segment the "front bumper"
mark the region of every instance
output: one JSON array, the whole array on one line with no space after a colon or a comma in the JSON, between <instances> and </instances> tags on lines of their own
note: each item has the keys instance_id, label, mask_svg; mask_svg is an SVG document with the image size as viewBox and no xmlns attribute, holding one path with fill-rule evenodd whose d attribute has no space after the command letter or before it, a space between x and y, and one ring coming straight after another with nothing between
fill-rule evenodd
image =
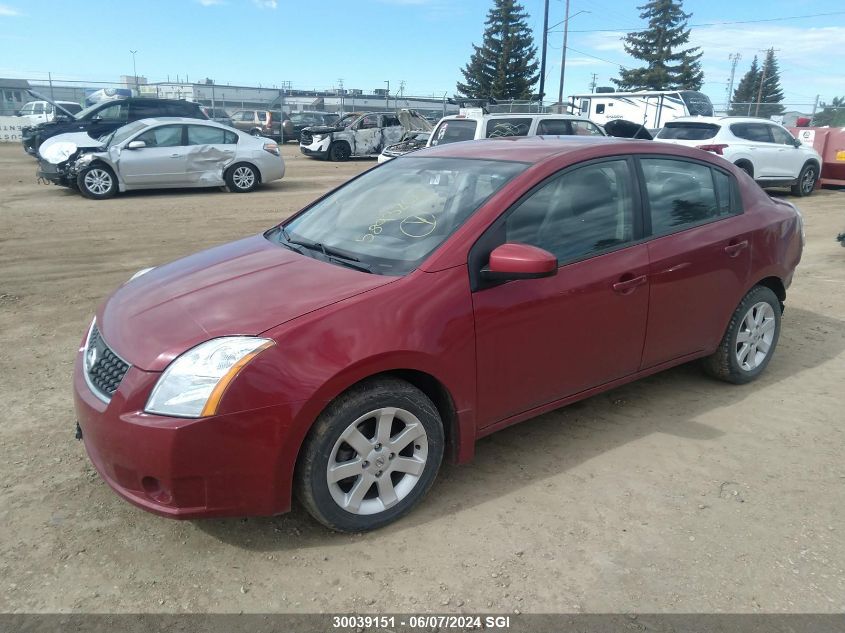
<instances>
[{"instance_id":1,"label":"front bumper","mask_svg":"<svg viewBox=\"0 0 845 633\"><path fill-rule=\"evenodd\" d=\"M314 140L309 144L300 143L300 150L304 155L323 159L327 159L329 154L329 149L331 145L331 138L327 137L318 141Z\"/></svg>"},{"instance_id":2,"label":"front bumper","mask_svg":"<svg viewBox=\"0 0 845 633\"><path fill-rule=\"evenodd\" d=\"M270 515L288 511L290 503L290 465L280 464L281 445L289 438L291 412L285 404L245 412L194 419L176 418L146 414L143 410L146 400L160 374L130 368L109 403L99 400L87 385L83 372L82 356L79 352L74 367L74 396L76 413L85 447L95 468L110 487L122 497L140 508L162 516L182 519L223 516Z\"/></svg>"},{"instance_id":3,"label":"front bumper","mask_svg":"<svg viewBox=\"0 0 845 633\"><path fill-rule=\"evenodd\" d=\"M66 174L58 166L39 159L36 171L36 179L40 181L46 181L54 184L67 186L68 183Z\"/></svg>"}]
</instances>

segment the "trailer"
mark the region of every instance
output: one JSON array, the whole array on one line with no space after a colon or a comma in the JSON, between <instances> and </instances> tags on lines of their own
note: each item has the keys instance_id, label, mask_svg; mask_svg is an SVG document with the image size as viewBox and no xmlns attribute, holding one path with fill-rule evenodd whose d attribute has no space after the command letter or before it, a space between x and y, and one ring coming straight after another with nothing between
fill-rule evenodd
<instances>
[{"instance_id":1,"label":"trailer","mask_svg":"<svg viewBox=\"0 0 845 633\"><path fill-rule=\"evenodd\" d=\"M667 122L683 116L713 116L713 106L708 96L700 92L691 90L670 90L666 91L602 92L571 95L566 109L571 113L586 117L599 124L603 125L610 121L621 119L642 125L647 129L654 130L661 128Z\"/></svg>"}]
</instances>

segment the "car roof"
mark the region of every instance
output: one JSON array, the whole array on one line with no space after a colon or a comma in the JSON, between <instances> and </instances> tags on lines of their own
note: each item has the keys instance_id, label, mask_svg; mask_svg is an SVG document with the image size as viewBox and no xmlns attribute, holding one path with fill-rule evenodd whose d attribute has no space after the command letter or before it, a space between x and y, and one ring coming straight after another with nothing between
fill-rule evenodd
<instances>
[{"instance_id":1,"label":"car roof","mask_svg":"<svg viewBox=\"0 0 845 633\"><path fill-rule=\"evenodd\" d=\"M686 117L680 117L668 122L667 125L677 123L707 123L716 125L730 123L764 123L774 125L781 125L776 122L769 119L759 117L725 116L688 116Z\"/></svg>"},{"instance_id":2,"label":"car roof","mask_svg":"<svg viewBox=\"0 0 845 633\"><path fill-rule=\"evenodd\" d=\"M462 114L452 115L447 115L442 119L455 120L467 119L470 120L484 120L506 118L540 118L549 119L591 121L588 117L569 114L542 113L509 112L511 113L491 113L479 115L472 114L460 115Z\"/></svg>"},{"instance_id":3,"label":"car roof","mask_svg":"<svg viewBox=\"0 0 845 633\"><path fill-rule=\"evenodd\" d=\"M228 130L234 132L238 131L226 125L207 119L200 119L188 117L152 117L150 118L141 119L136 122L138 122L148 126L170 123L186 123L204 125L211 127L216 127Z\"/></svg>"},{"instance_id":4,"label":"car roof","mask_svg":"<svg viewBox=\"0 0 845 633\"><path fill-rule=\"evenodd\" d=\"M635 152L644 147L653 147L653 141L636 140L601 136L545 136L509 137L458 142L435 146L421 150L427 156L438 156L455 158L499 160L533 163L538 163L553 157L606 146L616 154L626 150ZM423 154L415 152L415 156ZM666 152L674 153L672 149ZM676 146L666 145L671 148Z\"/></svg>"}]
</instances>

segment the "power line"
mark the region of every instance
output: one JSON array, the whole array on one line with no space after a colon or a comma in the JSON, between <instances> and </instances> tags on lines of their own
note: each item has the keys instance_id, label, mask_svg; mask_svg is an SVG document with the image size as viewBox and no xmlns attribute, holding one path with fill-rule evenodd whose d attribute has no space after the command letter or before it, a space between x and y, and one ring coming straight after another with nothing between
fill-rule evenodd
<instances>
[{"instance_id":1,"label":"power line","mask_svg":"<svg viewBox=\"0 0 845 633\"><path fill-rule=\"evenodd\" d=\"M835 12L821 13L775 18L737 21L732 21L692 24L686 26L689 28L720 27L730 25L744 24L763 23L809 18L830 16L837 15L844 15L845 11L837 11ZM625 28L608 29L570 30L573 33L587 33L608 32L610 33L622 31L631 32L641 32L645 30L640 27Z\"/></svg>"}]
</instances>

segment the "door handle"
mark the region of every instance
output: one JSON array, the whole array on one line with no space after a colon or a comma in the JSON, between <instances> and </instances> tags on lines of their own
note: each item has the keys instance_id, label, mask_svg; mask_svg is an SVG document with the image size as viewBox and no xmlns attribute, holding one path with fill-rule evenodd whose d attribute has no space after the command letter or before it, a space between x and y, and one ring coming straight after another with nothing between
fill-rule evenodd
<instances>
[{"instance_id":1,"label":"door handle","mask_svg":"<svg viewBox=\"0 0 845 633\"><path fill-rule=\"evenodd\" d=\"M748 240L744 240L736 243L730 244L724 248L725 253L726 253L731 257L737 257L744 249L748 247Z\"/></svg>"},{"instance_id":2,"label":"door handle","mask_svg":"<svg viewBox=\"0 0 845 633\"><path fill-rule=\"evenodd\" d=\"M630 274L624 276L621 279L612 285L613 290L619 294L629 294L635 290L639 286L645 284L647 280L647 276L643 275L630 278Z\"/></svg>"},{"instance_id":3,"label":"door handle","mask_svg":"<svg viewBox=\"0 0 845 633\"><path fill-rule=\"evenodd\" d=\"M183 156L180 154L171 154L170 157L173 158L179 158Z\"/></svg>"}]
</instances>

